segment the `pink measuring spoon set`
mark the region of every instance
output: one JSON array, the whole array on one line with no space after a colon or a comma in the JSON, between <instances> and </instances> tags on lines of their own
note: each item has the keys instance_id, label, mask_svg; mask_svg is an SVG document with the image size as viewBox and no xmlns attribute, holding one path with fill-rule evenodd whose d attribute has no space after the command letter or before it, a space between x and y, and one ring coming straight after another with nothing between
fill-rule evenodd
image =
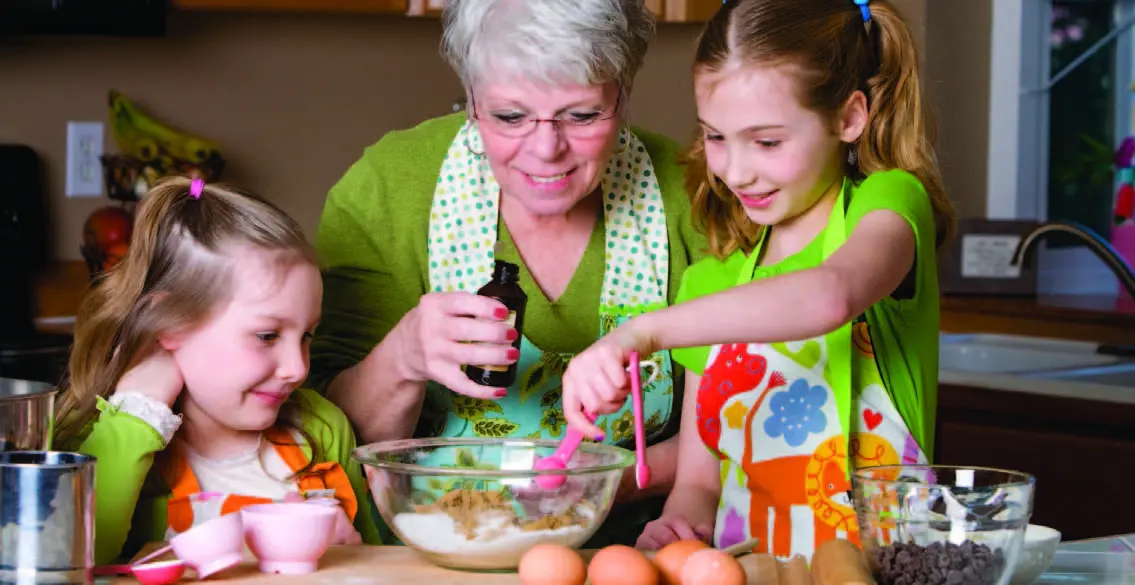
<instances>
[{"instance_id":1,"label":"pink measuring spoon set","mask_svg":"<svg viewBox=\"0 0 1135 585\"><path fill-rule=\"evenodd\" d=\"M634 429L636 453L636 484L640 490L649 484L651 474L645 453L644 408L642 393L641 368L648 364L652 370L648 383L657 375L657 366L651 362L641 363L637 351L630 354L630 363L627 369L631 379L631 394L634 419ZM569 426L559 446L553 454L536 460L534 470L562 470L567 468L568 463L583 440L583 434ZM544 489L559 489L566 481L566 475L549 475L536 476L535 481L538 486ZM592 423L597 418L594 413L584 412Z\"/></svg>"}]
</instances>

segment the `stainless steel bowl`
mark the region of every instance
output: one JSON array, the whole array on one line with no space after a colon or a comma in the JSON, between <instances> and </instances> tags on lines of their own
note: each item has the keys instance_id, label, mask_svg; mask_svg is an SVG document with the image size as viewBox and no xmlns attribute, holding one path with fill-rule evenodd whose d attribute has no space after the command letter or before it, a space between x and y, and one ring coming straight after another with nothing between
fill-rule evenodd
<instances>
[{"instance_id":1,"label":"stainless steel bowl","mask_svg":"<svg viewBox=\"0 0 1135 585\"><path fill-rule=\"evenodd\" d=\"M50 449L56 387L49 383L7 378L0 378L0 452L9 451L40 451Z\"/></svg>"}]
</instances>

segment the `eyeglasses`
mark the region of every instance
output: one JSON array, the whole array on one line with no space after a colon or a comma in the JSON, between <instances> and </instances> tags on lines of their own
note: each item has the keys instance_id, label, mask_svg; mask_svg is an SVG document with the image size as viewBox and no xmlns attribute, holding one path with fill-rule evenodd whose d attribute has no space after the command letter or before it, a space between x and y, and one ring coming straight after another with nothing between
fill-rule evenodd
<instances>
[{"instance_id":1,"label":"eyeglasses","mask_svg":"<svg viewBox=\"0 0 1135 585\"><path fill-rule=\"evenodd\" d=\"M552 118L540 118L515 111L504 110L491 112L483 116L477 112L475 99L471 97L470 102L471 117L483 123L495 133L511 138L522 138L531 134L541 122L546 122L558 129L566 136L585 138L597 136L608 130L607 126L601 123L616 117L623 102L623 93L620 88L616 103L612 109L595 111L581 110L564 112Z\"/></svg>"}]
</instances>

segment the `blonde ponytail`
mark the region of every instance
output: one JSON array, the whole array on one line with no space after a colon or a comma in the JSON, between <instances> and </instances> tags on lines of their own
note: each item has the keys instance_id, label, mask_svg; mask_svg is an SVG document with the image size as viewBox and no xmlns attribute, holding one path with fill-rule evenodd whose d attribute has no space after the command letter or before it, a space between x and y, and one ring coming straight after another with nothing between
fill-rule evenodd
<instances>
[{"instance_id":1,"label":"blonde ponytail","mask_svg":"<svg viewBox=\"0 0 1135 585\"><path fill-rule=\"evenodd\" d=\"M857 147L858 167L865 174L891 169L904 169L917 176L926 190L935 214L938 244L942 245L952 238L955 227L955 213L945 191L934 148L937 130L936 121L924 102L919 71L919 57L911 30L893 5L885 0L875 0L869 3L878 68L867 80L869 123Z\"/></svg>"}]
</instances>

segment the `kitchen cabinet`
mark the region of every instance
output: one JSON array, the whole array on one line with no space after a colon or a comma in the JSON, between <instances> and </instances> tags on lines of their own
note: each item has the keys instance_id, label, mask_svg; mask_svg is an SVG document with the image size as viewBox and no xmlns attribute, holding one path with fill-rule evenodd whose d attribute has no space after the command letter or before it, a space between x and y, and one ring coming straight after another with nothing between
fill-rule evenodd
<instances>
[{"instance_id":1,"label":"kitchen cabinet","mask_svg":"<svg viewBox=\"0 0 1135 585\"><path fill-rule=\"evenodd\" d=\"M722 4L721 0L663 0L659 3L664 3L664 10L663 21L668 22L706 22L715 14Z\"/></svg>"},{"instance_id":2,"label":"kitchen cabinet","mask_svg":"<svg viewBox=\"0 0 1135 585\"><path fill-rule=\"evenodd\" d=\"M428 17L440 17L444 4L444 0L409 0L406 12L407 16Z\"/></svg>"},{"instance_id":3,"label":"kitchen cabinet","mask_svg":"<svg viewBox=\"0 0 1135 585\"><path fill-rule=\"evenodd\" d=\"M1033 474L1036 478L1033 523L1049 526L1062 532L1065 541L1131 532L1130 488L1135 482L1135 403L1104 402L944 384L940 387L936 449L936 461L942 464L1010 469Z\"/></svg>"},{"instance_id":4,"label":"kitchen cabinet","mask_svg":"<svg viewBox=\"0 0 1135 585\"><path fill-rule=\"evenodd\" d=\"M201 11L242 11L285 12L368 13L406 14L409 0L172 0L172 5L175 9Z\"/></svg>"},{"instance_id":5,"label":"kitchen cabinet","mask_svg":"<svg viewBox=\"0 0 1135 585\"><path fill-rule=\"evenodd\" d=\"M406 12L407 16L424 17L436 17L440 16L444 4L444 0L408 0L408 8ZM673 2L676 0L645 0L645 5L656 14L659 19L663 21L666 19L666 10L668 2ZM720 2L706 2L707 5L711 4L715 7L720 6ZM687 4L686 0L682 0L680 4ZM712 15L712 10L707 14Z\"/></svg>"},{"instance_id":6,"label":"kitchen cabinet","mask_svg":"<svg viewBox=\"0 0 1135 585\"><path fill-rule=\"evenodd\" d=\"M360 13L382 13L431 18L439 17L445 0L171 0L175 9L194 11L295 12ZM720 0L645 0L646 4L659 18L660 22L703 22L709 19L721 5Z\"/></svg>"}]
</instances>

